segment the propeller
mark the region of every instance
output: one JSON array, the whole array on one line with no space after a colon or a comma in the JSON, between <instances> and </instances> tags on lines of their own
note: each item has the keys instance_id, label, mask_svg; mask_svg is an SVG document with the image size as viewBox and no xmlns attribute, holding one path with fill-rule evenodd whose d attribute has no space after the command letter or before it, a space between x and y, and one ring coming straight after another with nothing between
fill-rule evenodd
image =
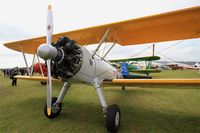
<instances>
[{"instance_id":1,"label":"propeller","mask_svg":"<svg viewBox=\"0 0 200 133\"><path fill-rule=\"evenodd\" d=\"M46 29L47 27L46 38L46 44L43 44L38 47L37 52L38 55L45 60L46 60L47 64L48 73L47 82L47 90L46 88L47 94L46 100L47 106L47 113L49 117L51 115L52 103L52 88L51 71L51 59L54 59L57 55L57 49L52 46L51 45L52 36L53 30L53 17L52 12L51 5L48 6L47 17L47 25Z\"/></svg>"}]
</instances>

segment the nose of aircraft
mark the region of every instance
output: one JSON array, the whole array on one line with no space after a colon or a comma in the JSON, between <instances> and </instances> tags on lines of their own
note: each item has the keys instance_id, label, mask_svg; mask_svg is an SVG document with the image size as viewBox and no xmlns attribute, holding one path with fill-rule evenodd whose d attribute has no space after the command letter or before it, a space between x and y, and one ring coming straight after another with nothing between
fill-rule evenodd
<instances>
[{"instance_id":1,"label":"nose of aircraft","mask_svg":"<svg viewBox=\"0 0 200 133\"><path fill-rule=\"evenodd\" d=\"M54 47L50 45L46 44L43 44L39 46L37 50L37 54L40 55L38 56L45 60L51 59L55 59L57 55L57 49Z\"/></svg>"}]
</instances>

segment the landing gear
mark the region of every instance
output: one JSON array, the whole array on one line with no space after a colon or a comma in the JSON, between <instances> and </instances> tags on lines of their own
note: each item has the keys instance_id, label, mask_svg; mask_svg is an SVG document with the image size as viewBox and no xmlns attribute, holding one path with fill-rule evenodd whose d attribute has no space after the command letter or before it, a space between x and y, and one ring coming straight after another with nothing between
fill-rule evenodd
<instances>
[{"instance_id":1,"label":"landing gear","mask_svg":"<svg viewBox=\"0 0 200 133\"><path fill-rule=\"evenodd\" d=\"M122 86L122 90L124 91L125 90L125 86Z\"/></svg>"},{"instance_id":2,"label":"landing gear","mask_svg":"<svg viewBox=\"0 0 200 133\"><path fill-rule=\"evenodd\" d=\"M121 115L120 112L120 108L116 105L112 105L107 108L106 119L105 119L106 121L106 125L109 132L117 132L120 124Z\"/></svg>"},{"instance_id":3,"label":"landing gear","mask_svg":"<svg viewBox=\"0 0 200 133\"><path fill-rule=\"evenodd\" d=\"M52 100L52 108L50 117L47 113L47 104L45 104L44 108L44 112L45 116L49 118L53 118L57 117L60 113L60 112L62 109L62 103L56 103L57 99L57 97L53 97Z\"/></svg>"},{"instance_id":4,"label":"landing gear","mask_svg":"<svg viewBox=\"0 0 200 133\"><path fill-rule=\"evenodd\" d=\"M46 85L48 83L46 82L41 82L40 81L41 85Z\"/></svg>"},{"instance_id":5,"label":"landing gear","mask_svg":"<svg viewBox=\"0 0 200 133\"><path fill-rule=\"evenodd\" d=\"M102 106L105 119L106 123L107 129L109 132L117 132L119 128L121 118L120 109L116 104L115 106L115 104L108 107L107 106L106 102L104 98L103 91L102 93L102 88L100 86L99 80L96 78L94 78L94 86L96 90L98 97Z\"/></svg>"},{"instance_id":6,"label":"landing gear","mask_svg":"<svg viewBox=\"0 0 200 133\"><path fill-rule=\"evenodd\" d=\"M71 78L68 82L64 82L64 84L62 88L58 97L57 99L57 97L53 97L52 100L51 115L48 115L47 110L47 104L45 104L44 108L44 112L45 116L49 118L53 118L57 117L60 113L62 109L62 102L64 98L64 97L66 94L71 84Z\"/></svg>"}]
</instances>

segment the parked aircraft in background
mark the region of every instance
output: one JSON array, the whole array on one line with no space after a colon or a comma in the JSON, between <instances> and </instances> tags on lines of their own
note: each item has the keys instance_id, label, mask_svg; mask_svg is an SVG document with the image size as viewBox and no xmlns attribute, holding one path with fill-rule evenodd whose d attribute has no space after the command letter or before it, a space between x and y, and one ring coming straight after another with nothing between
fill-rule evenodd
<instances>
[{"instance_id":1,"label":"parked aircraft in background","mask_svg":"<svg viewBox=\"0 0 200 133\"><path fill-rule=\"evenodd\" d=\"M153 63L152 65L152 61L158 60L161 58L158 56L147 56L145 57L129 58L120 59L108 60L111 62L116 63L118 67L121 67L122 66L121 72L124 77L126 77L126 75L129 75L129 71L131 73L136 73L145 74L148 76L145 78L149 78L149 74L152 73L157 73L161 72L161 69L154 68ZM138 75L138 77L137 76L136 74L136 78L138 78L141 78ZM144 76L141 77L142 78L144 78ZM131 76L128 77L131 78Z\"/></svg>"},{"instance_id":2,"label":"parked aircraft in background","mask_svg":"<svg viewBox=\"0 0 200 133\"><path fill-rule=\"evenodd\" d=\"M196 64L196 68L195 65L193 66L187 64L179 63L173 62L175 63L169 63L165 64L165 66L169 67L173 70L178 70L178 69L182 70L186 70L190 69L197 70L199 69Z\"/></svg>"},{"instance_id":3,"label":"parked aircraft in background","mask_svg":"<svg viewBox=\"0 0 200 133\"><path fill-rule=\"evenodd\" d=\"M194 67L200 69L200 65L197 61L192 67Z\"/></svg>"}]
</instances>

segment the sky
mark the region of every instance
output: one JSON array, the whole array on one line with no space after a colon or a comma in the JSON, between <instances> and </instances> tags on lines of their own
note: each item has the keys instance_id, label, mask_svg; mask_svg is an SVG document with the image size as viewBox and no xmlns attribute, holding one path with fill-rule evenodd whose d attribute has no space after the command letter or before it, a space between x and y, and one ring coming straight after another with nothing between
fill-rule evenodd
<instances>
[{"instance_id":1,"label":"sky","mask_svg":"<svg viewBox=\"0 0 200 133\"><path fill-rule=\"evenodd\" d=\"M46 15L48 4L52 5L53 12L54 26L54 33L64 32L67 31L94 26L103 24L131 19L160 13L170 11L196 6L200 6L200 0L166 0L164 1L152 0L85 0L19 0L15 1L11 0L0 0L0 61L0 68L8 68L17 66L21 67L25 65L23 58L22 53L11 50L3 46L3 43L17 40L21 40L45 35L46 19ZM161 56L161 60L166 61L191 61L200 62L200 55L199 57L200 49L198 45L200 45L200 39L191 39L191 40L163 42L157 43L155 45L155 55ZM144 44L146 45L130 46L124 46L116 45L107 57L107 59L122 58L132 57L147 56L152 55L152 44ZM32 62L32 55L26 55L29 66ZM92 46L87 46L88 49L93 50L98 46L94 45Z\"/></svg>"}]
</instances>

